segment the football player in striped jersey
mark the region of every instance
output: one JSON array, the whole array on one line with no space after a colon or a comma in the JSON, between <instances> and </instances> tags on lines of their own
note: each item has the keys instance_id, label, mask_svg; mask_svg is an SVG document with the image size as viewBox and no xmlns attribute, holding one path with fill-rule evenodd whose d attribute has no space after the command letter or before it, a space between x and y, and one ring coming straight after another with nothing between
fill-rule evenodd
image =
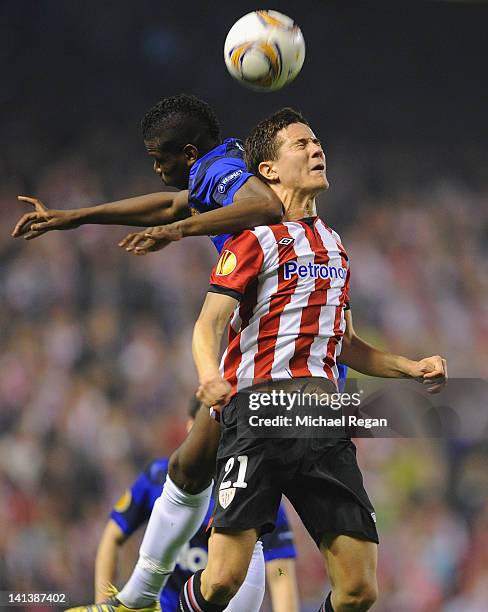
<instances>
[{"instance_id":1,"label":"football player in striped jersey","mask_svg":"<svg viewBox=\"0 0 488 612\"><path fill-rule=\"evenodd\" d=\"M208 406L222 411L223 432L217 456L217 493L207 568L189 579L180 593L181 612L220 612L242 583L257 537L273 528L275 511L283 493L289 498L324 557L332 588L319 612L366 611L377 598L376 571L378 537L374 510L365 490L349 432L340 427L324 437L316 431L300 436L297 428L287 435L286 422L278 421L282 429L277 436L266 431L264 437L250 431L251 397L264 395L260 413L270 406L270 397L290 394L329 395L337 390L337 357L358 371L373 376L423 380L430 392L438 392L446 382L446 361L438 355L415 361L376 349L354 333L349 302L350 261L338 235L316 215L315 196L328 187L325 156L321 144L302 115L290 109L283 109L258 125L245 143L248 168L263 178L279 196L287 212L284 223L244 231L226 242L221 257L212 274L209 291L193 333L193 353L200 381L198 397ZM228 345L219 368L218 359L221 336L231 316ZM326 411L321 403L315 405L314 415L319 417ZM283 401L277 405L286 415Z\"/></svg>"}]
</instances>

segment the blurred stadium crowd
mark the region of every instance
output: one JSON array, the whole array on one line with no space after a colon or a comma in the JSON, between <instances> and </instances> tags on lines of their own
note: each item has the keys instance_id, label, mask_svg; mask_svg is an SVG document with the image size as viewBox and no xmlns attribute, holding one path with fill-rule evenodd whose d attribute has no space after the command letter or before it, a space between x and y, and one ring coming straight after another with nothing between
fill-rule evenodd
<instances>
[{"instance_id":1,"label":"blurred stadium crowd","mask_svg":"<svg viewBox=\"0 0 488 612\"><path fill-rule=\"evenodd\" d=\"M0 590L68 592L72 603L92 600L93 554L111 505L149 459L167 454L183 439L187 404L196 386L190 343L192 325L199 310L216 253L207 239L186 239L162 252L137 259L115 246L129 229L92 226L49 234L31 242L10 239L9 232L24 209L14 198L29 189L53 208L77 207L159 189L150 175L150 164L122 149L119 160L110 159L117 147L116 134L87 133L83 147L47 162L40 147L29 148L22 157L23 173L9 173L0 186L0 208L5 229L0 236L0 559ZM439 353L447 357L451 377L485 377L488 358L486 294L488 281L486 266L488 182L482 183L487 160L474 151L457 152L471 172L468 182L454 154L446 165L446 151L423 149L422 160L409 145L368 149L363 145L340 143L330 150L329 169L332 191L321 199L321 215L340 233L352 259L352 306L357 330L367 338L413 357ZM482 612L488 599L488 446L485 442L416 440L358 440L359 459L378 518L381 541L379 578L381 597L375 609L382 612ZM297 519L298 571L303 611L315 611L327 586L319 555ZM122 573L132 565L128 558Z\"/></svg>"}]
</instances>

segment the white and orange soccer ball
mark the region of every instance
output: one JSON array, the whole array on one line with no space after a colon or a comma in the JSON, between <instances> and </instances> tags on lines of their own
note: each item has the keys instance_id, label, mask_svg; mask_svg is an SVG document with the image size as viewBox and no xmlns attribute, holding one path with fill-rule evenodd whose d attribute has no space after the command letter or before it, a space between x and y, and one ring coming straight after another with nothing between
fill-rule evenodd
<instances>
[{"instance_id":1,"label":"white and orange soccer ball","mask_svg":"<svg viewBox=\"0 0 488 612\"><path fill-rule=\"evenodd\" d=\"M270 10L258 10L245 15L235 23L228 33L224 46L224 57L227 68L232 76L245 86L261 91L272 91L277 90L289 83L297 76L301 69L305 58L305 42L301 31L291 18L276 11Z\"/></svg>"}]
</instances>

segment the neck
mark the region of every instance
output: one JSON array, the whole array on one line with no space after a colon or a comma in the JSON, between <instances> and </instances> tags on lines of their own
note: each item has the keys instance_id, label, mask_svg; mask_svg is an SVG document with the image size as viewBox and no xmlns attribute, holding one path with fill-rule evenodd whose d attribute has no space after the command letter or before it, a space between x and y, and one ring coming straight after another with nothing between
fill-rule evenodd
<instances>
[{"instance_id":1,"label":"neck","mask_svg":"<svg viewBox=\"0 0 488 612\"><path fill-rule=\"evenodd\" d=\"M285 210L285 220L290 221L294 221L309 217L316 216L317 214L315 198L315 194L299 192L294 192L287 189L280 185L270 185L282 202Z\"/></svg>"}]
</instances>

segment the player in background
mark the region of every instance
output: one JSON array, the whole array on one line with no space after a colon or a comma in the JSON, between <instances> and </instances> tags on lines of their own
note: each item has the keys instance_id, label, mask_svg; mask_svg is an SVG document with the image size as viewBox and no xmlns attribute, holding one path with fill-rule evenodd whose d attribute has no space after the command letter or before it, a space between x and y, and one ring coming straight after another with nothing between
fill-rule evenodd
<instances>
[{"instance_id":1,"label":"player in background","mask_svg":"<svg viewBox=\"0 0 488 612\"><path fill-rule=\"evenodd\" d=\"M180 612L220 612L243 581L257 536L273 528L275 512L283 493L289 498L322 553L333 589L320 608L320 612L368 611L376 599L377 536L374 511L364 488L352 441L342 431L337 438L307 437L263 438L240 435L238 427L240 411L250 407L245 395L237 393L262 381L274 381L266 389L297 391L307 385L307 391L334 392L337 387L337 356L354 369L371 376L418 379L428 386L430 392L438 392L446 382L446 362L439 355L415 361L375 349L355 334L349 303L349 259L338 235L316 215L315 196L328 187L325 156L321 146L305 119L290 108L281 110L257 126L245 144L249 166L274 188L284 205L287 219L281 224L247 230L229 240L211 276L209 291L194 330L193 352L200 382L198 397L208 406L222 408L223 431L218 452L216 502L207 568L188 580L180 597ZM218 359L221 336L231 315L228 345L219 367ZM317 406L316 415L322 414L325 408Z\"/></svg>"},{"instance_id":2,"label":"player in background","mask_svg":"<svg viewBox=\"0 0 488 612\"><path fill-rule=\"evenodd\" d=\"M106 600L108 586L115 582L115 577L120 548L137 529L149 519L153 505L162 492L168 468L168 458L160 458L152 462L139 476L114 506L99 543L95 566L95 602L100 603ZM275 531L263 537L262 541L267 581L274 612L298 612L299 608L295 569L296 552L291 531L283 504L278 509ZM213 509L213 499L208 508L206 517L199 530L187 545L183 547L178 558L176 567L160 596L161 607L164 612L177 612L179 594L184 583L194 572L204 568L207 560L208 543L207 525ZM257 600L264 594L264 578L262 570L261 552L255 559L251 574L246 577L243 588L255 589ZM191 429L196 414L201 404L195 399L191 403L187 429Z\"/></svg>"}]
</instances>

